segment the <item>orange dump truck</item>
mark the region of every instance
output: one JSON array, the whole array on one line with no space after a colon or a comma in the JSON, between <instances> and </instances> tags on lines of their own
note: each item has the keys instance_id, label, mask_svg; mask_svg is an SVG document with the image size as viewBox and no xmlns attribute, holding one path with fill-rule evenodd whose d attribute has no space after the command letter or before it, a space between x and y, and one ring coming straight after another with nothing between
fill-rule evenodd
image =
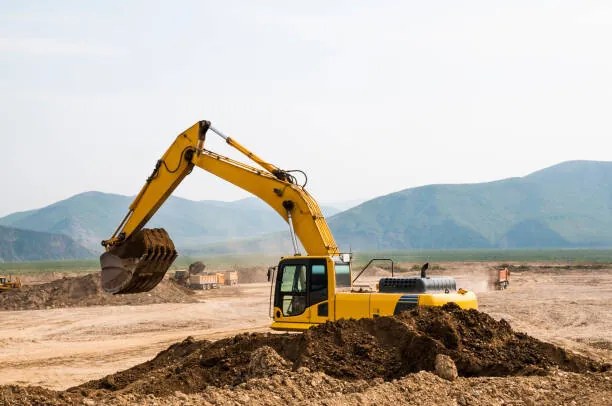
<instances>
[{"instance_id":1,"label":"orange dump truck","mask_svg":"<svg viewBox=\"0 0 612 406\"><path fill-rule=\"evenodd\" d=\"M506 289L509 285L510 281L509 283L510 272L508 268L503 268L505 269L499 269L497 272L497 278L495 282L495 286L497 290L502 290Z\"/></svg>"},{"instance_id":2,"label":"orange dump truck","mask_svg":"<svg viewBox=\"0 0 612 406\"><path fill-rule=\"evenodd\" d=\"M206 274L197 274L189 276L189 287L192 289L203 289L205 290L219 288L224 282L224 275L221 273L208 273Z\"/></svg>"}]
</instances>

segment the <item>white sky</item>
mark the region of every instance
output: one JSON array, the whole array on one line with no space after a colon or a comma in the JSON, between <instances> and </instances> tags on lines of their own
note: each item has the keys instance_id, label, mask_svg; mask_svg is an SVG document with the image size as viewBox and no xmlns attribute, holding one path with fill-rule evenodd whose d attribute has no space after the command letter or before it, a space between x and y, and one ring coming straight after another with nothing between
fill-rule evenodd
<instances>
[{"instance_id":1,"label":"white sky","mask_svg":"<svg viewBox=\"0 0 612 406\"><path fill-rule=\"evenodd\" d=\"M0 215L39 207L87 190L136 195L157 160L178 133L200 119L207 119L266 159L286 169L303 169L309 174L309 190L322 202L368 198L423 184L477 182L522 175L562 161L576 159L610 160L612 96L612 3L588 1L462 2L311 1L307 2L172 1L162 2L4 1L0 3ZM247 196L244 192L201 171L194 171L174 194L192 199L233 200ZM217 142L208 146L217 152L228 153L226 146Z\"/></svg>"}]
</instances>

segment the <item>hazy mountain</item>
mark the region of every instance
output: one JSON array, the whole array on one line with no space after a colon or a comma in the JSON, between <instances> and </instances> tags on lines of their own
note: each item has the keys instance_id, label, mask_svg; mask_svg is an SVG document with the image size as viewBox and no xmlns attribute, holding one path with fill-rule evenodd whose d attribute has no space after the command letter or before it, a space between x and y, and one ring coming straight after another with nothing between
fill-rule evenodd
<instances>
[{"instance_id":1,"label":"hazy mountain","mask_svg":"<svg viewBox=\"0 0 612 406\"><path fill-rule=\"evenodd\" d=\"M0 262L36 261L37 260L57 260L86 258L95 256L92 252L81 246L71 239L63 235L25 230L0 226Z\"/></svg>"},{"instance_id":2,"label":"hazy mountain","mask_svg":"<svg viewBox=\"0 0 612 406\"><path fill-rule=\"evenodd\" d=\"M321 203L325 206L335 208L339 212L344 211L357 206L368 200L369 199L352 199L350 200L346 200L328 201ZM330 216L336 213L331 213Z\"/></svg>"},{"instance_id":3,"label":"hazy mountain","mask_svg":"<svg viewBox=\"0 0 612 406\"><path fill-rule=\"evenodd\" d=\"M147 227L165 227L178 247L196 247L202 244L239 238L258 236L269 232L286 229L286 224L278 214L258 199L250 198L232 202L210 201L193 201L176 197L170 197L150 221ZM133 197L97 192L87 192L36 210L15 213L0 219L0 224L18 228L63 234L70 237L85 246L96 251L101 251L100 241L110 236L125 215Z\"/></svg>"},{"instance_id":4,"label":"hazy mountain","mask_svg":"<svg viewBox=\"0 0 612 406\"><path fill-rule=\"evenodd\" d=\"M524 177L477 184L432 185L404 190L374 199L332 217L329 222L336 238L343 248L349 245L354 249L438 248L488 248L605 247L612 247L612 162L571 161L541 170Z\"/></svg>"},{"instance_id":5,"label":"hazy mountain","mask_svg":"<svg viewBox=\"0 0 612 406\"><path fill-rule=\"evenodd\" d=\"M450 248L515 248L612 247L612 162L572 161L547 168L524 177L477 184L433 185L407 189L371 200L327 218L341 249L364 250ZM147 226L166 228L178 247L186 252L200 252L219 253L276 250L287 252L291 251L286 223L269 207L257 198L248 198L233 202L196 201L171 196ZM0 219L0 224L18 228L64 234L89 248L100 251L99 241L110 236L125 214L132 197L94 192L87 192L40 209L13 214ZM323 210L327 217L336 209L324 206Z\"/></svg>"},{"instance_id":6,"label":"hazy mountain","mask_svg":"<svg viewBox=\"0 0 612 406\"><path fill-rule=\"evenodd\" d=\"M249 197L236 201L228 203L233 204L239 207L243 208L247 208L263 210L271 210L267 204L259 198L253 197ZM333 205L334 204L321 203L320 208L323 214L326 218L334 215L342 211L341 209ZM218 202L224 205L229 204L226 202ZM281 227L286 230L287 226L285 225ZM286 224L283 219L282 224Z\"/></svg>"},{"instance_id":7,"label":"hazy mountain","mask_svg":"<svg viewBox=\"0 0 612 406\"><path fill-rule=\"evenodd\" d=\"M524 177L477 184L433 185L407 189L371 200L329 218L328 222L342 250L432 249L459 248L535 248L612 247L612 162L572 161L547 168ZM226 244L218 243L202 247L201 253L262 252L292 252L288 233L274 233L264 236Z\"/></svg>"}]
</instances>

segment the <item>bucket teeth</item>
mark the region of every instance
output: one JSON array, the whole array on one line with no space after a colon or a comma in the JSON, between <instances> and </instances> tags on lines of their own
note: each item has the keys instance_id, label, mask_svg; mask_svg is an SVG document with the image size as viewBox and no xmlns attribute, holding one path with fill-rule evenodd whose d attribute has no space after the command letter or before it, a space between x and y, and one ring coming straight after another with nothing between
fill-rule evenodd
<instances>
[{"instance_id":1,"label":"bucket teeth","mask_svg":"<svg viewBox=\"0 0 612 406\"><path fill-rule=\"evenodd\" d=\"M111 249L100 257L102 272L102 286L105 291L115 294L147 292L155 287L163 278L166 272L177 257L175 246L164 229L142 229L120 245Z\"/></svg>"}]
</instances>

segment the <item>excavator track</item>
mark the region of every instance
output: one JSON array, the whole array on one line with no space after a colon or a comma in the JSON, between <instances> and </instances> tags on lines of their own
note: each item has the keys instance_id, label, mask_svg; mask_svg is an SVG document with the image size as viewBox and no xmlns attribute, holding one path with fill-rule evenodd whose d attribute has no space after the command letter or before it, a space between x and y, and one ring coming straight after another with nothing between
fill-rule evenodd
<instances>
[{"instance_id":1,"label":"excavator track","mask_svg":"<svg viewBox=\"0 0 612 406\"><path fill-rule=\"evenodd\" d=\"M110 249L100 256L102 287L107 292L115 294L137 293L151 291L161 280L178 255L174 245L167 232L161 228L155 229L143 229L133 235L124 242Z\"/></svg>"}]
</instances>

